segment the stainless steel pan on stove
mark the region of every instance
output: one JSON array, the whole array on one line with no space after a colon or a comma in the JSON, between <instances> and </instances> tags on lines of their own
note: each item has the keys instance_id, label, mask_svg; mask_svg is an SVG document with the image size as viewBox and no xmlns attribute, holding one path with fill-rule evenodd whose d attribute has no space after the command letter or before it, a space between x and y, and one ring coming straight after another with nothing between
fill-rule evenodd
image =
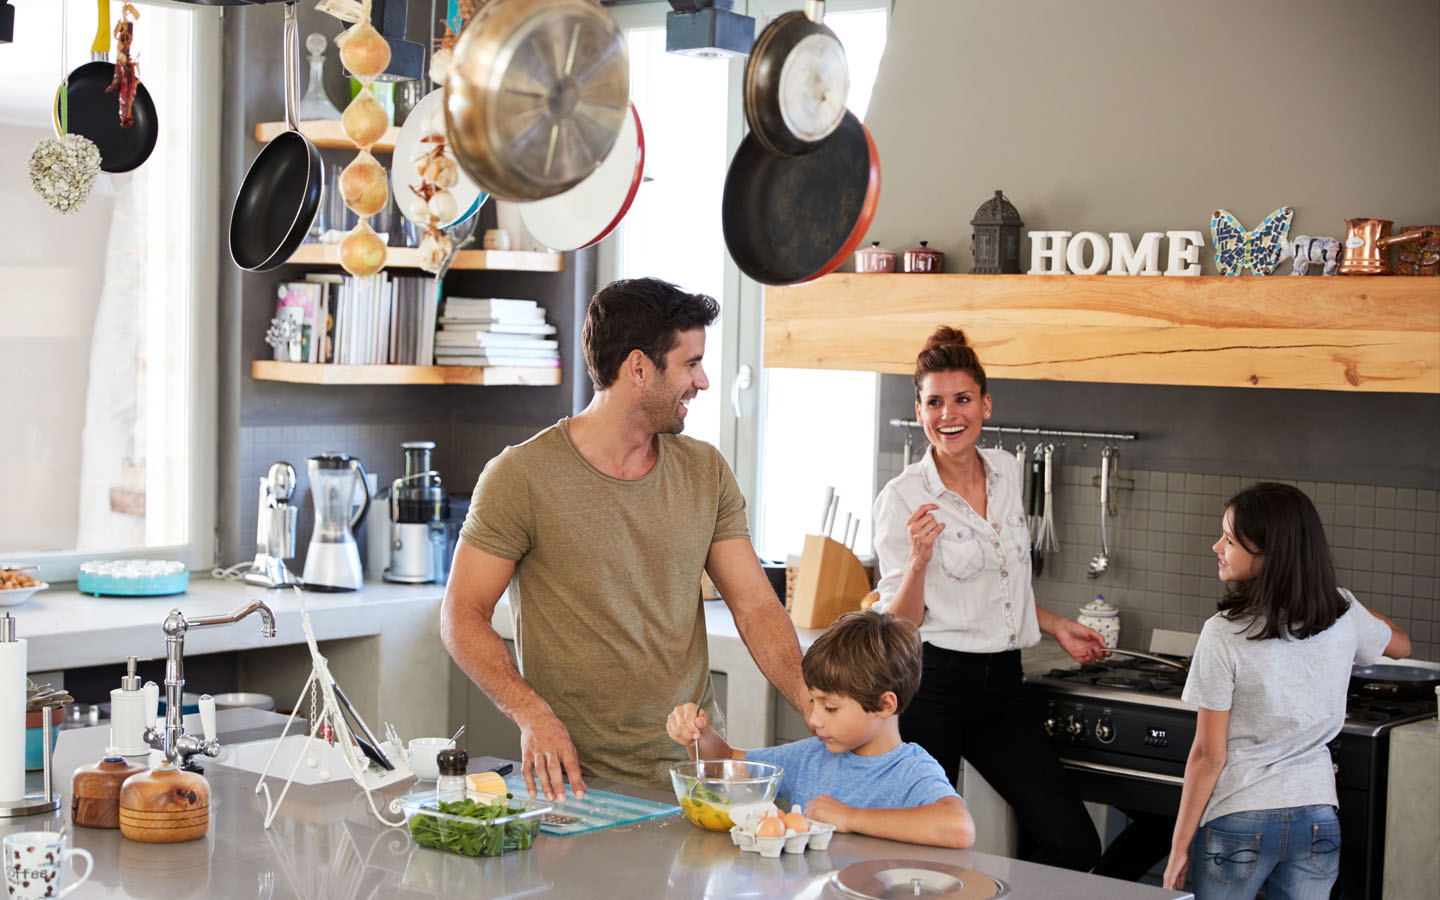
<instances>
[{"instance_id":1,"label":"stainless steel pan on stove","mask_svg":"<svg viewBox=\"0 0 1440 900\"><path fill-rule=\"evenodd\" d=\"M1440 685L1440 670L1414 666L1382 664L1369 666L1356 666L1352 668L1350 691L1376 696L1385 696L1400 699L1426 699L1433 696L1436 687Z\"/></svg>"},{"instance_id":2,"label":"stainless steel pan on stove","mask_svg":"<svg viewBox=\"0 0 1440 900\"><path fill-rule=\"evenodd\" d=\"M1117 654L1146 660L1177 669L1188 674L1189 668L1189 658L1169 658L1143 652L1116 648L1112 648L1108 652L1112 654Z\"/></svg>"}]
</instances>

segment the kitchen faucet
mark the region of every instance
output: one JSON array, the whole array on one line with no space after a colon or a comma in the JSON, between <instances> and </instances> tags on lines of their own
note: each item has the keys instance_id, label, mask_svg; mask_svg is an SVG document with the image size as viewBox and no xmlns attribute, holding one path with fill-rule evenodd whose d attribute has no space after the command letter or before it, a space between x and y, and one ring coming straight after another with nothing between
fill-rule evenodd
<instances>
[{"instance_id":1,"label":"kitchen faucet","mask_svg":"<svg viewBox=\"0 0 1440 900\"><path fill-rule=\"evenodd\" d=\"M212 757L219 756L220 746L215 738L213 699L201 708L202 728L206 735L203 739L184 733L182 699L185 680L183 673L183 652L185 633L192 628L231 624L258 612L262 619L262 637L273 638L276 633L273 613L265 603L256 599L226 614L187 618L177 609L171 609L162 626L166 636L167 661L165 678L166 712L164 729L157 730L153 724L144 731L144 740L149 746L163 752L167 762L178 766L188 764L190 756L200 753Z\"/></svg>"}]
</instances>

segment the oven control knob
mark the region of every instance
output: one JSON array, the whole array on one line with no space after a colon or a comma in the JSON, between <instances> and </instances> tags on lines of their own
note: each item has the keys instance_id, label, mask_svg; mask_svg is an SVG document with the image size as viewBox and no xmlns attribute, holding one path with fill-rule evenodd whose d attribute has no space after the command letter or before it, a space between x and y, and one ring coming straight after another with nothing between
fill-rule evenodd
<instances>
[{"instance_id":1,"label":"oven control knob","mask_svg":"<svg viewBox=\"0 0 1440 900\"><path fill-rule=\"evenodd\" d=\"M1110 720L1106 719L1102 719L1096 722L1095 731L1095 735L1098 740L1103 743L1108 743L1114 741L1114 735L1113 726Z\"/></svg>"},{"instance_id":2,"label":"oven control knob","mask_svg":"<svg viewBox=\"0 0 1440 900\"><path fill-rule=\"evenodd\" d=\"M1071 716L1067 728L1069 734L1075 737L1080 737L1084 731L1084 721L1083 717L1077 716Z\"/></svg>"},{"instance_id":3,"label":"oven control knob","mask_svg":"<svg viewBox=\"0 0 1440 900\"><path fill-rule=\"evenodd\" d=\"M1043 727L1047 735L1054 736L1060 732L1059 724L1054 716L1049 716L1043 720Z\"/></svg>"}]
</instances>

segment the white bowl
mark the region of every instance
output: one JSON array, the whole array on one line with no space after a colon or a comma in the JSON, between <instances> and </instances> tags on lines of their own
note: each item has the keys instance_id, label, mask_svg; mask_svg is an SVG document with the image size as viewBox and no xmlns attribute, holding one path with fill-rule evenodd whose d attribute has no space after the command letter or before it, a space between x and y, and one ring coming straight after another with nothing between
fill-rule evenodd
<instances>
[{"instance_id":1,"label":"white bowl","mask_svg":"<svg viewBox=\"0 0 1440 900\"><path fill-rule=\"evenodd\" d=\"M26 602L32 595L49 587L48 583L42 582L35 586L5 590L0 590L0 607L7 606L17 606Z\"/></svg>"},{"instance_id":2,"label":"white bowl","mask_svg":"<svg viewBox=\"0 0 1440 900\"><path fill-rule=\"evenodd\" d=\"M450 739L442 737L424 737L413 739L407 744L411 767L416 777L422 780L437 780L439 775L437 755L440 751L453 748L455 743Z\"/></svg>"}]
</instances>

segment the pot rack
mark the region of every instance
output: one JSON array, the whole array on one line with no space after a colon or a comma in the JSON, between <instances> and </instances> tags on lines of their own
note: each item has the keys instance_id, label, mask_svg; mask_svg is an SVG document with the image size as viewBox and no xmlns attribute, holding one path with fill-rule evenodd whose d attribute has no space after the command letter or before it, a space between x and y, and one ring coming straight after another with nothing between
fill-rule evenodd
<instances>
[{"instance_id":1,"label":"pot rack","mask_svg":"<svg viewBox=\"0 0 1440 900\"><path fill-rule=\"evenodd\" d=\"M1065 438L1076 438L1084 440L1127 441L1137 440L1139 435L1133 432L1125 433L1059 429L1019 426L991 425L982 425L982 431L1000 434L1031 435L1044 435ZM921 428L922 424L913 419L893 418L889 420L890 427Z\"/></svg>"}]
</instances>

